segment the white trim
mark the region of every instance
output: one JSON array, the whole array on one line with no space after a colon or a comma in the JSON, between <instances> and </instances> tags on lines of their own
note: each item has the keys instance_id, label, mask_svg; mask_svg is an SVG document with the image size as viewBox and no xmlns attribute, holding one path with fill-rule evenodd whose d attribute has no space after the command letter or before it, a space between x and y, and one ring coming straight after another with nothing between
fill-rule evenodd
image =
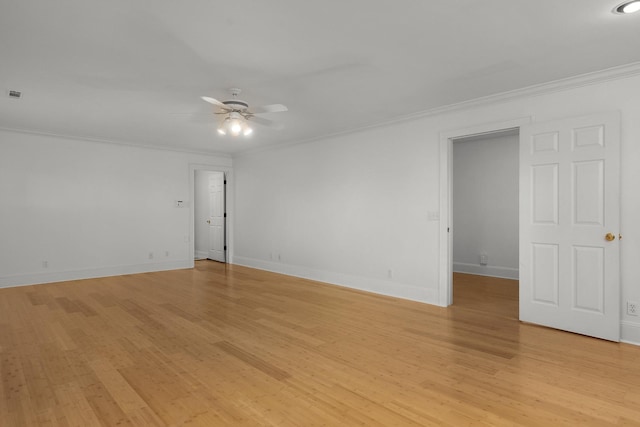
<instances>
[{"instance_id":1,"label":"white trim","mask_svg":"<svg viewBox=\"0 0 640 427\"><path fill-rule=\"evenodd\" d=\"M451 280L452 274L452 243L450 229L452 222L452 202L451 198L452 166L452 157L453 139L469 136L481 135L505 130L518 128L532 122L532 117L521 117L512 119L475 125L453 130L447 130L439 132L440 168L440 214L439 259L439 290L438 305L446 307L453 303L453 293Z\"/></svg>"},{"instance_id":2,"label":"white trim","mask_svg":"<svg viewBox=\"0 0 640 427\"><path fill-rule=\"evenodd\" d=\"M207 259L208 253L205 251L195 251L195 253L194 260L198 260Z\"/></svg>"},{"instance_id":3,"label":"white trim","mask_svg":"<svg viewBox=\"0 0 640 427\"><path fill-rule=\"evenodd\" d=\"M233 167L217 165L193 163L189 163L188 175L189 185L189 194L190 200L188 204L189 208L189 227L188 232L189 240L188 244L189 248L189 258L191 261L191 268L195 267L195 226L194 219L195 209L194 205L195 193L195 171L224 172L227 183L225 190L225 210L227 214L225 223L226 243L227 248L226 253L226 262L232 264L233 260L234 234L233 234L235 199Z\"/></svg>"},{"instance_id":4,"label":"white trim","mask_svg":"<svg viewBox=\"0 0 640 427\"><path fill-rule=\"evenodd\" d=\"M248 154L273 150L337 137L408 121L435 116L446 113L461 111L472 108L496 104L514 99L536 96L564 91L609 81L632 77L640 74L640 61L593 72L565 78L504 92L455 103L393 118L373 124L296 141L292 141L246 150L231 155L235 158Z\"/></svg>"},{"instance_id":5,"label":"white trim","mask_svg":"<svg viewBox=\"0 0 640 427\"><path fill-rule=\"evenodd\" d=\"M345 131L336 132L306 139L275 144L235 153L225 153L183 149L178 147L159 146L122 140L110 140L105 138L60 134L51 131L14 128L0 126L0 130L57 137L78 140L130 146L141 148L153 149L231 158L238 157L247 154L283 148L290 146L322 140L398 123L436 115L504 102L512 99L528 97L568 90L598 83L631 77L640 74L640 61L628 64L539 84L464 101L392 118L387 120Z\"/></svg>"},{"instance_id":6,"label":"white trim","mask_svg":"<svg viewBox=\"0 0 640 427\"><path fill-rule=\"evenodd\" d=\"M235 257L234 264L316 281L344 287L413 301L431 304L433 305L437 304L437 294L436 290L391 281L371 278L340 273L323 270L317 270L299 266L267 261L244 257Z\"/></svg>"},{"instance_id":7,"label":"white trim","mask_svg":"<svg viewBox=\"0 0 640 427\"><path fill-rule=\"evenodd\" d=\"M451 189L452 152L453 144L448 134L440 135L440 142L439 146L440 156L440 175L439 179L440 183L440 205L439 262L439 301L438 305L446 307L453 303L452 292L452 276L451 272L452 256L452 235L450 232L450 227L452 223L452 201L450 197Z\"/></svg>"},{"instance_id":8,"label":"white trim","mask_svg":"<svg viewBox=\"0 0 640 427\"><path fill-rule=\"evenodd\" d=\"M452 262L452 271L454 272L501 278L517 280L519 279L519 271L517 268L513 268L496 266L486 266L475 264Z\"/></svg>"},{"instance_id":9,"label":"white trim","mask_svg":"<svg viewBox=\"0 0 640 427\"><path fill-rule=\"evenodd\" d=\"M621 337L620 341L629 344L640 346L640 323L634 322L625 321L621 321Z\"/></svg>"},{"instance_id":10,"label":"white trim","mask_svg":"<svg viewBox=\"0 0 640 427\"><path fill-rule=\"evenodd\" d=\"M233 157L228 153L193 150L190 150L177 147L160 146L121 140L112 140L86 136L74 135L60 134L52 132L39 130L4 127L0 126L0 131L35 135L66 139L77 141L99 143L139 148L184 153L202 155L225 158L229 159Z\"/></svg>"},{"instance_id":11,"label":"white trim","mask_svg":"<svg viewBox=\"0 0 640 427\"><path fill-rule=\"evenodd\" d=\"M65 271L41 273L21 274L0 277L0 288L34 285L47 283L86 279L142 273L171 270L192 268L193 261L186 260L177 261L157 262L141 264L124 265Z\"/></svg>"},{"instance_id":12,"label":"white trim","mask_svg":"<svg viewBox=\"0 0 640 427\"><path fill-rule=\"evenodd\" d=\"M429 110L423 113L418 113L421 117L427 115L431 116L449 112L489 105L515 99L536 96L564 91L609 81L632 77L636 75L640 74L640 61L636 62L593 72L578 75L513 90L473 99Z\"/></svg>"}]
</instances>

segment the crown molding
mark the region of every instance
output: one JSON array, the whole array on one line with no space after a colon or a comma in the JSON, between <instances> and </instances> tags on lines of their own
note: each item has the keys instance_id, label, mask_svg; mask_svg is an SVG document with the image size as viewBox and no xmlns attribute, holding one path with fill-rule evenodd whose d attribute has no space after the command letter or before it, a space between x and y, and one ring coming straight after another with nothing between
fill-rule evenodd
<instances>
[{"instance_id":1,"label":"crown molding","mask_svg":"<svg viewBox=\"0 0 640 427\"><path fill-rule=\"evenodd\" d=\"M473 99L428 110L418 113L406 116L401 120L430 116L482 106L508 101L513 99L524 98L565 91L581 87L632 77L640 74L640 62L632 63L593 72L577 75L540 84L534 85Z\"/></svg>"},{"instance_id":2,"label":"crown molding","mask_svg":"<svg viewBox=\"0 0 640 427\"><path fill-rule=\"evenodd\" d=\"M122 140L114 140L91 137L79 136L55 133L47 131L30 129L14 128L0 126L0 131L37 135L71 140L85 142L90 142L114 145L148 149L162 151L166 151L189 154L203 155L217 157L227 158L231 159L232 157L230 153L212 152L183 149L175 147L153 145Z\"/></svg>"},{"instance_id":3,"label":"crown molding","mask_svg":"<svg viewBox=\"0 0 640 427\"><path fill-rule=\"evenodd\" d=\"M234 153L214 152L196 150L182 149L177 147L161 146L122 140L112 140L93 137L68 135L41 130L4 127L0 126L0 130L12 132L63 138L73 140L94 142L156 150L220 157L232 159L262 152L276 150L298 145L339 137L372 129L384 127L408 121L500 103L515 99L537 96L564 91L595 84L632 77L640 74L640 61L628 64L592 72L508 91L430 109L351 129L321 135L296 141L289 141L264 147L259 147Z\"/></svg>"},{"instance_id":4,"label":"crown molding","mask_svg":"<svg viewBox=\"0 0 640 427\"><path fill-rule=\"evenodd\" d=\"M623 79L640 75L640 61L632 63L539 84L473 99L397 117L381 122L343 131L323 135L294 142L286 142L265 147L247 150L233 154L232 158L241 157L247 155L284 148L301 144L310 143L364 131L366 130L384 127L400 123L459 111L506 102L512 100L559 92L610 81Z\"/></svg>"}]
</instances>

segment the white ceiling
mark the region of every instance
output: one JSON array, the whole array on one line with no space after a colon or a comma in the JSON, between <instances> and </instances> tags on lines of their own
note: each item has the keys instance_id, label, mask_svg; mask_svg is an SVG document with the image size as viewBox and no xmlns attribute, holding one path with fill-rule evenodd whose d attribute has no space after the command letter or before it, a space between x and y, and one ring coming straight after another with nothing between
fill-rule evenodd
<instances>
[{"instance_id":1,"label":"white ceiling","mask_svg":"<svg viewBox=\"0 0 640 427\"><path fill-rule=\"evenodd\" d=\"M488 95L640 61L640 14L620 16L610 12L619 0L326 0L313 2L296 0L108 0L0 0L0 90L23 90L21 101L0 96L0 127L205 152L228 153L321 137ZM211 106L198 98L203 95L225 100L230 86L243 88L241 98L253 105L280 103L289 106L289 112L266 115L286 126L280 131L257 126L250 140L217 136Z\"/></svg>"}]
</instances>

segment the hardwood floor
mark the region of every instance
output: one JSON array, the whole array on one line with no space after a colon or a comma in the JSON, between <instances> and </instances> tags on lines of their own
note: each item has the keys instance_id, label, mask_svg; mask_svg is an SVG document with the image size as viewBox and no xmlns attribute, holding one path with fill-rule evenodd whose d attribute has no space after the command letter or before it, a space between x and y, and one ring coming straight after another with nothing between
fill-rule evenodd
<instances>
[{"instance_id":1,"label":"hardwood floor","mask_svg":"<svg viewBox=\"0 0 640 427\"><path fill-rule=\"evenodd\" d=\"M517 322L517 285L511 281L494 281L467 275L456 275L455 304L447 309L340 288L236 266L200 260L195 269L133 275L0 290L0 425L8 427L31 426L192 426L245 425L256 426L375 425L583 426L640 425L640 349Z\"/></svg>"},{"instance_id":2,"label":"hardwood floor","mask_svg":"<svg viewBox=\"0 0 640 427\"><path fill-rule=\"evenodd\" d=\"M518 281L513 280L459 273L454 273L454 303L456 308L473 310L495 315L497 317L503 317L513 320L519 319L519 302Z\"/></svg>"}]
</instances>

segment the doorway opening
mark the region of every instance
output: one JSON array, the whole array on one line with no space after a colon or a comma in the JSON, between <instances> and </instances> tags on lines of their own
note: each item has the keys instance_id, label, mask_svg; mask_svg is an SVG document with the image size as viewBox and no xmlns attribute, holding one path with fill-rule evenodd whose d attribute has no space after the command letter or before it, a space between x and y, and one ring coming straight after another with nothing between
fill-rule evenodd
<instances>
[{"instance_id":1,"label":"doorway opening","mask_svg":"<svg viewBox=\"0 0 640 427\"><path fill-rule=\"evenodd\" d=\"M194 170L194 207L193 212L194 236L193 240L194 250L194 260L200 260L207 259L227 263L227 240L226 179L224 171Z\"/></svg>"},{"instance_id":2,"label":"doorway opening","mask_svg":"<svg viewBox=\"0 0 640 427\"><path fill-rule=\"evenodd\" d=\"M510 305L500 310L517 319L519 247L519 132L517 128L452 139L452 222L450 226L452 237L452 267L453 301L457 304L468 303L478 308L485 306L498 310L500 304Z\"/></svg>"},{"instance_id":3,"label":"doorway opening","mask_svg":"<svg viewBox=\"0 0 640 427\"><path fill-rule=\"evenodd\" d=\"M453 304L453 235L454 231L453 226L453 149L454 141L465 138L478 137L509 131L519 133L519 128L532 122L530 117L523 117L471 126L440 133L440 233L439 240L440 244L439 281L439 305L446 307Z\"/></svg>"}]
</instances>

